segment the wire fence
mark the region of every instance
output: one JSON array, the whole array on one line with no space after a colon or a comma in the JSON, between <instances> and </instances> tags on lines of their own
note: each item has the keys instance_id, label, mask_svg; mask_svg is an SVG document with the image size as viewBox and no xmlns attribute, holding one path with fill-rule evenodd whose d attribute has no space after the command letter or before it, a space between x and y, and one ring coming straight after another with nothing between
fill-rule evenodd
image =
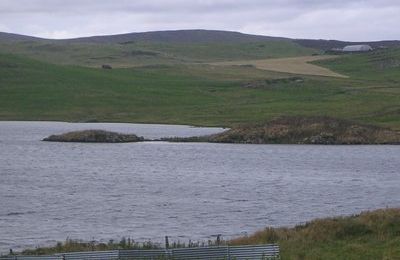
<instances>
[{"instance_id":1,"label":"wire fence","mask_svg":"<svg viewBox=\"0 0 400 260\"><path fill-rule=\"evenodd\" d=\"M15 255L11 256L0 257L0 260L129 260L133 259L148 260L184 260L199 259L222 260L255 260L280 259L280 250L278 245L274 244L264 244L266 245L244 246L219 246L203 247L187 248L138 250L120 250L102 251L80 252L66 253L50 255L30 256Z\"/></svg>"}]
</instances>

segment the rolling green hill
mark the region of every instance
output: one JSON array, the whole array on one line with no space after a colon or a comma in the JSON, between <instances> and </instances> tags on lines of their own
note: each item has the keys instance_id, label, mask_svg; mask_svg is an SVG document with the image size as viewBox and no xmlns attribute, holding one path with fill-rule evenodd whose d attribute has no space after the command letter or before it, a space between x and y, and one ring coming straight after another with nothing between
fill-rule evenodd
<instances>
[{"instance_id":1,"label":"rolling green hill","mask_svg":"<svg viewBox=\"0 0 400 260\"><path fill-rule=\"evenodd\" d=\"M348 45L360 45L365 44L369 45L373 48L379 48L383 46L386 47L400 47L400 41L398 40L390 40L376 41L370 42L366 41L362 42L351 42L347 41L329 40L317 39L319 40L311 39L294 39L293 41L298 44L305 47L310 48L312 48L322 50L329 50L333 48L342 48Z\"/></svg>"},{"instance_id":2,"label":"rolling green hill","mask_svg":"<svg viewBox=\"0 0 400 260\"><path fill-rule=\"evenodd\" d=\"M302 56L320 53L328 49L357 43L329 40L291 39L287 38L245 34L237 32L210 30L177 30L173 31L160 31L111 35L86 37L81 38L57 40L47 39L9 33L0 33L0 50L4 52L18 54L56 64L65 64L97 67L105 63L120 67L127 67L157 64L171 64L209 62L276 58ZM383 46L391 47L400 45L400 41L380 41L378 42L361 42L365 44L369 44L374 47Z\"/></svg>"},{"instance_id":3,"label":"rolling green hill","mask_svg":"<svg viewBox=\"0 0 400 260\"><path fill-rule=\"evenodd\" d=\"M319 51L309 48L303 47L289 39L250 35L232 32L197 30L172 31L140 33L106 36L100 36L63 40L51 40L11 34L0 33L0 51L17 54L55 64L63 64L98 67L104 64L110 64L115 67L126 67L161 64L199 63L232 60L272 58L310 55Z\"/></svg>"},{"instance_id":4,"label":"rolling green hill","mask_svg":"<svg viewBox=\"0 0 400 260\"><path fill-rule=\"evenodd\" d=\"M88 43L112 43L147 42L170 43L183 43L187 44L200 43L241 43L252 42L275 41L291 41L288 38L246 34L238 32L230 31L206 30L197 29L193 30L178 30L156 31L133 33L99 36L85 37L65 40L69 42Z\"/></svg>"},{"instance_id":5,"label":"rolling green hill","mask_svg":"<svg viewBox=\"0 0 400 260\"><path fill-rule=\"evenodd\" d=\"M173 43L138 42L133 43L115 44L75 43L53 42L29 42L0 43L0 50L4 52L17 54L55 64L76 65L94 67L98 67L104 64L109 64L115 67L130 67L159 64L201 63L230 60L255 59L310 55L316 51L308 49L287 41L273 41L266 43L253 42L245 43L197 43L193 44Z\"/></svg>"},{"instance_id":6,"label":"rolling green hill","mask_svg":"<svg viewBox=\"0 0 400 260\"><path fill-rule=\"evenodd\" d=\"M0 120L19 120L112 121L230 126L241 123L254 122L264 122L277 116L327 116L390 127L400 130L400 48L385 49L366 54L344 55L334 59L315 61L314 64L328 68L350 78L337 78L308 75L297 75L262 70L250 63L243 63L239 61L301 56L320 54L319 50L304 47L291 39L249 35L232 32L197 30L188 30L101 36L64 40L50 40L12 34L0 33ZM112 70L99 69L102 64L109 64L113 66ZM300 59L315 60L305 57Z\"/></svg>"},{"instance_id":7,"label":"rolling green hill","mask_svg":"<svg viewBox=\"0 0 400 260\"><path fill-rule=\"evenodd\" d=\"M363 91L368 91L370 94L371 100L369 101L371 105L379 100L383 106L370 113L369 116L376 118L377 122L400 121L400 48L390 48L392 49L381 50L363 54L357 54L347 55L338 59L332 60L319 61L316 63L348 76L353 79L359 81L354 90L354 94L355 96L361 87ZM381 93L385 93L385 95L389 95L394 98L393 103L380 96ZM359 108L351 108L352 110Z\"/></svg>"},{"instance_id":8,"label":"rolling green hill","mask_svg":"<svg viewBox=\"0 0 400 260\"><path fill-rule=\"evenodd\" d=\"M389 48L391 49L378 50L362 54L353 54L344 56L339 59L321 61L315 62L318 64L327 67L356 79L372 81L379 85L383 85L386 83L392 83L396 86L400 84L400 48Z\"/></svg>"},{"instance_id":9,"label":"rolling green hill","mask_svg":"<svg viewBox=\"0 0 400 260\"><path fill-rule=\"evenodd\" d=\"M0 120L45 120L86 121L90 120L123 122L169 123L230 126L240 123L265 121L274 117L291 115L312 116L328 116L347 119L400 129L399 105L400 101L400 88L394 81L400 78L399 73L391 72L392 78L386 81L370 80L369 74L365 79L361 76L347 79L338 79L326 77L303 76L292 81L293 75L259 70L250 66L215 66L204 64L188 64L160 65L106 70L76 66L56 65L12 54L0 54ZM363 55L344 56L338 61L326 61L326 66L336 69L337 63L342 64L336 70L341 72L359 59L365 59Z\"/></svg>"}]
</instances>

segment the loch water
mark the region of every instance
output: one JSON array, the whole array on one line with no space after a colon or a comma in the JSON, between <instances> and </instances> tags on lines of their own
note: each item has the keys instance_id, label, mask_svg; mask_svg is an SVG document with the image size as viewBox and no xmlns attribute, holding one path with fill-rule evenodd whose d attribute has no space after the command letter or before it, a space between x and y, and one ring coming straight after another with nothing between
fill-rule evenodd
<instances>
[{"instance_id":1,"label":"loch water","mask_svg":"<svg viewBox=\"0 0 400 260\"><path fill-rule=\"evenodd\" d=\"M44 137L73 130L92 129L102 129L137 134L148 138L197 136L220 132L225 129L167 125L41 122L0 122L0 253L7 253L10 248L17 250L52 244L67 238L103 241L130 237L138 241L162 241L167 234L174 241L203 240L213 239L214 235L221 234L225 239L251 233L267 226L292 226L319 217L355 214L365 210L400 206L400 146L380 145L353 145L331 146L309 145L263 145L151 142L115 144L41 142Z\"/></svg>"}]
</instances>

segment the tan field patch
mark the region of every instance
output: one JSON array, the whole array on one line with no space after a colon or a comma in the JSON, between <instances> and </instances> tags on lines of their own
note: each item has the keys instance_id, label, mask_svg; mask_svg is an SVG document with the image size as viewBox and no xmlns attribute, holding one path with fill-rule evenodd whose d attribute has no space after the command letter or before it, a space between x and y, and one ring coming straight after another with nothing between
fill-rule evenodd
<instances>
[{"instance_id":1,"label":"tan field patch","mask_svg":"<svg viewBox=\"0 0 400 260\"><path fill-rule=\"evenodd\" d=\"M316 65L309 63L315 61L336 58L338 57L336 56L323 55L325 56L309 56L286 58L271 59L255 60L233 61L225 62L221 62L211 63L214 65L226 66L239 65L252 65L259 69L271 71L290 73L294 74L311 75L332 77L347 78L347 76L334 72L329 69Z\"/></svg>"}]
</instances>

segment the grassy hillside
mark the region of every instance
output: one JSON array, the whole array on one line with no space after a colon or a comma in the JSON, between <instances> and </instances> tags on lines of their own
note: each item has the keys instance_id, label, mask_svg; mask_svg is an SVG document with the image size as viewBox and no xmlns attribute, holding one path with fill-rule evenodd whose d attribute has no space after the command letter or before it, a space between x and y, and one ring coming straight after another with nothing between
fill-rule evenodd
<instances>
[{"instance_id":1,"label":"grassy hillside","mask_svg":"<svg viewBox=\"0 0 400 260\"><path fill-rule=\"evenodd\" d=\"M100 36L85 37L65 40L69 42L88 43L108 43L141 42L175 43L183 43L187 44L200 43L241 43L250 42L273 41L291 41L287 38L266 36L260 35L254 35L231 31L209 30L195 29L193 30L176 30L156 31L132 33L121 34Z\"/></svg>"},{"instance_id":2,"label":"grassy hillside","mask_svg":"<svg viewBox=\"0 0 400 260\"><path fill-rule=\"evenodd\" d=\"M89 120L139 122L177 123L204 125L230 125L249 122L264 122L276 116L330 116L400 129L400 86L399 60L400 49L390 49L372 53L343 56L338 59L314 62L350 78L336 79L327 77L301 76L299 80L291 80L295 75L269 71L275 64L263 64L264 71L253 65L240 65L242 60L254 60L309 55L319 51L301 46L289 39L265 37L229 32L193 30L189 31L156 32L64 40L47 40L0 33L0 120L53 120L84 121ZM103 64L111 64L114 69L110 70L97 69ZM227 66L214 66L220 61Z\"/></svg>"},{"instance_id":3,"label":"grassy hillside","mask_svg":"<svg viewBox=\"0 0 400 260\"><path fill-rule=\"evenodd\" d=\"M44 40L44 39L36 37L24 35L16 34L12 33L0 32L0 42L5 42L10 41L14 42L25 41L40 41Z\"/></svg>"},{"instance_id":4,"label":"grassy hillside","mask_svg":"<svg viewBox=\"0 0 400 260\"><path fill-rule=\"evenodd\" d=\"M377 87L377 83L359 78L353 79L336 79L324 77L302 76L300 80L292 81L292 75L259 70L253 67L243 66L222 67L207 65L162 65L106 70L73 66L54 65L11 54L0 54L0 120L50 120L83 121L89 120L158 123L169 123L230 126L239 123L266 121L274 117L288 115L319 116L328 116L348 119L400 129L400 120L398 112L400 102L399 87L386 80Z\"/></svg>"},{"instance_id":5,"label":"grassy hillside","mask_svg":"<svg viewBox=\"0 0 400 260\"><path fill-rule=\"evenodd\" d=\"M128 67L159 64L171 64L194 63L249 59L262 59L308 55L319 52L315 49L303 47L289 39L273 37L243 34L237 32L202 30L182 30L178 31L166 31L122 34L118 35L99 36L61 40L44 39L0 32L0 52L17 54L51 63L98 67L104 64L110 64L115 67Z\"/></svg>"},{"instance_id":6,"label":"grassy hillside","mask_svg":"<svg viewBox=\"0 0 400 260\"><path fill-rule=\"evenodd\" d=\"M350 42L346 41L330 40L325 40L321 39L317 40L311 39L297 39L293 40L300 45L308 48L312 48L322 50L329 50L333 48L342 48L348 45L354 45L365 44L369 45L373 48L378 48L382 46L389 47L400 47L400 41L398 40L385 40L381 41L365 42Z\"/></svg>"},{"instance_id":7,"label":"grassy hillside","mask_svg":"<svg viewBox=\"0 0 400 260\"><path fill-rule=\"evenodd\" d=\"M4 52L17 54L51 63L76 65L98 67L104 64L110 64L115 67L127 67L160 64L171 64L196 63L231 60L254 59L260 59L309 55L316 52L315 50L302 47L292 42L288 41L248 42L231 43L229 42L195 43L189 44L181 43L137 42L111 43L97 44L99 43L76 43L61 41L19 41L21 42L0 41L0 51Z\"/></svg>"},{"instance_id":8,"label":"grassy hillside","mask_svg":"<svg viewBox=\"0 0 400 260\"><path fill-rule=\"evenodd\" d=\"M281 248L281 255L282 259L322 259L326 260L333 259L345 259L349 260L356 259L364 260L369 259L373 260L378 259L400 259L400 209L386 209L369 212L365 212L355 216L331 218L314 220L306 224L297 226L293 228L268 228L252 235L231 241L232 245L253 244L259 244L275 242L279 244Z\"/></svg>"},{"instance_id":9,"label":"grassy hillside","mask_svg":"<svg viewBox=\"0 0 400 260\"><path fill-rule=\"evenodd\" d=\"M372 52L364 53L344 55L340 59L316 61L316 63L330 68L334 70L350 76L355 79L358 79L372 81L378 85L383 85L391 82L394 85L399 85L400 81L400 48L390 48L392 49L377 50Z\"/></svg>"},{"instance_id":10,"label":"grassy hillside","mask_svg":"<svg viewBox=\"0 0 400 260\"><path fill-rule=\"evenodd\" d=\"M327 67L335 71L349 76L353 79L359 82L354 89L355 93L361 89L370 93L370 97L376 100L370 100L371 104L380 98L383 106L370 114L371 117L375 117L378 122L399 121L400 119L400 48L393 48L384 50L376 51L364 54L357 54L347 55L335 60L318 61L317 64ZM394 98L393 102L388 102L380 96L383 93L388 96L392 96Z\"/></svg>"}]
</instances>

